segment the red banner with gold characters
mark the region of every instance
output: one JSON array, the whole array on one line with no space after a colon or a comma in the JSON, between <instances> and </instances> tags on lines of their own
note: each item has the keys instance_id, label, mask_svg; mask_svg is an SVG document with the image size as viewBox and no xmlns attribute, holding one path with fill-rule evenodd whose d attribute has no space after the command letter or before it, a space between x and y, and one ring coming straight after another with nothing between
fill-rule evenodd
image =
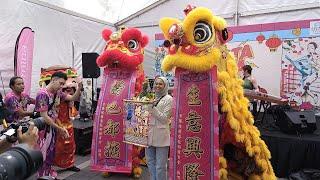
<instances>
[{"instance_id":1,"label":"red banner with gold characters","mask_svg":"<svg viewBox=\"0 0 320 180\"><path fill-rule=\"evenodd\" d=\"M182 179L187 180L218 180L219 176L218 172L219 166L218 162L219 158L219 148L218 107L217 82L217 69L214 68L207 72L201 73L192 72L178 68L175 74L174 105L173 117L171 133L170 168L170 180L178 180Z\"/></svg>"},{"instance_id":2,"label":"red banner with gold characters","mask_svg":"<svg viewBox=\"0 0 320 180\"><path fill-rule=\"evenodd\" d=\"M135 88L136 72L117 69L105 69L104 79L95 116L92 144L91 161L91 169L98 171L116 172L125 173L131 173L132 167L132 146L123 142L123 138L124 134L123 129L124 129L123 120L124 106L123 99L131 99L134 95Z\"/></svg>"}]
</instances>

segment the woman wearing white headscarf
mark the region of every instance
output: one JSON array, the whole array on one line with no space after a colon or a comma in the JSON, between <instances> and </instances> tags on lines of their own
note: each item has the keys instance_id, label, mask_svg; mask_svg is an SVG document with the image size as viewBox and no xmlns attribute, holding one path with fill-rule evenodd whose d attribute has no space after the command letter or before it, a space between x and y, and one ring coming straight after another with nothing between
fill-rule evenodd
<instances>
[{"instance_id":1,"label":"woman wearing white headscarf","mask_svg":"<svg viewBox=\"0 0 320 180\"><path fill-rule=\"evenodd\" d=\"M151 175L152 180L167 180L167 166L168 154L170 143L170 131L169 126L170 118L172 114L172 107L173 99L168 93L168 80L164 77L157 77L155 80L155 84L154 88L156 97L156 101L150 109L149 111L151 114L150 127L148 133L148 143L149 147L146 150L146 156L148 168Z\"/></svg>"}]
</instances>

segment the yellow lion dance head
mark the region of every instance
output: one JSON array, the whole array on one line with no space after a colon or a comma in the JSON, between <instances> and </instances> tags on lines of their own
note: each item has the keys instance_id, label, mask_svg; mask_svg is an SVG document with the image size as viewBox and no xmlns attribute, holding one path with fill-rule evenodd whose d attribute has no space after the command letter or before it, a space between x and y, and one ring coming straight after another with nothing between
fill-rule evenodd
<instances>
[{"instance_id":1,"label":"yellow lion dance head","mask_svg":"<svg viewBox=\"0 0 320 180\"><path fill-rule=\"evenodd\" d=\"M211 69L217 62L223 54L221 50L225 46L222 46L227 38L227 34L226 23L224 19L213 15L209 9L201 7L193 9L189 6L191 9L186 9L185 11L187 15L183 21L173 18L162 18L160 21L160 27L162 30L166 39L168 39L163 43L168 49L169 55L166 56L162 64L163 71L169 71L175 67L179 67L196 72L202 72Z\"/></svg>"}]
</instances>

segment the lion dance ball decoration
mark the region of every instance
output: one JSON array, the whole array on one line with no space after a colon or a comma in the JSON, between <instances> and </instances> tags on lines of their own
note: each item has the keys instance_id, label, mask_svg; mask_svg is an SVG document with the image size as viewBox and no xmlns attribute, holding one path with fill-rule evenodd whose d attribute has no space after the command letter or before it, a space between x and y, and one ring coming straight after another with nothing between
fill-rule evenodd
<instances>
[{"instance_id":1,"label":"lion dance ball decoration","mask_svg":"<svg viewBox=\"0 0 320 180\"><path fill-rule=\"evenodd\" d=\"M164 46L168 48L168 54L164 59L162 63L162 70L169 71L178 68L184 69L192 72L199 73L210 71L213 67L217 69L217 86L219 110L219 179L231 179L237 177L248 179L276 180L270 161L271 155L265 143L260 137L260 132L253 124L254 120L248 108L249 103L248 99L244 97L242 85L243 81L239 79L237 65L235 59L226 47L225 42L228 37L226 21L222 18L214 15L209 9L202 7L197 7L188 6L185 10L186 17L182 21L174 18L161 18L159 25L165 36ZM195 171L193 175L204 178L203 172ZM183 96L178 94L176 96Z\"/></svg>"}]
</instances>

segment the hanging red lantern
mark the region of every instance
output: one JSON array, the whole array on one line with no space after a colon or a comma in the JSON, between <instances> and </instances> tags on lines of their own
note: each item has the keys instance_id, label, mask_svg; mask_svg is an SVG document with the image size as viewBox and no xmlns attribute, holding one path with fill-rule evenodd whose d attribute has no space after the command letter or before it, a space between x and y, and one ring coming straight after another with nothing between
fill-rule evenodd
<instances>
[{"instance_id":1,"label":"hanging red lantern","mask_svg":"<svg viewBox=\"0 0 320 180\"><path fill-rule=\"evenodd\" d=\"M256 39L259 43L260 44L265 40L265 36L261 33L256 37Z\"/></svg>"},{"instance_id":2,"label":"hanging red lantern","mask_svg":"<svg viewBox=\"0 0 320 180\"><path fill-rule=\"evenodd\" d=\"M270 37L265 43L268 48L269 46L270 52L275 52L277 49L282 43L281 39L278 38L277 35L274 35Z\"/></svg>"}]
</instances>

